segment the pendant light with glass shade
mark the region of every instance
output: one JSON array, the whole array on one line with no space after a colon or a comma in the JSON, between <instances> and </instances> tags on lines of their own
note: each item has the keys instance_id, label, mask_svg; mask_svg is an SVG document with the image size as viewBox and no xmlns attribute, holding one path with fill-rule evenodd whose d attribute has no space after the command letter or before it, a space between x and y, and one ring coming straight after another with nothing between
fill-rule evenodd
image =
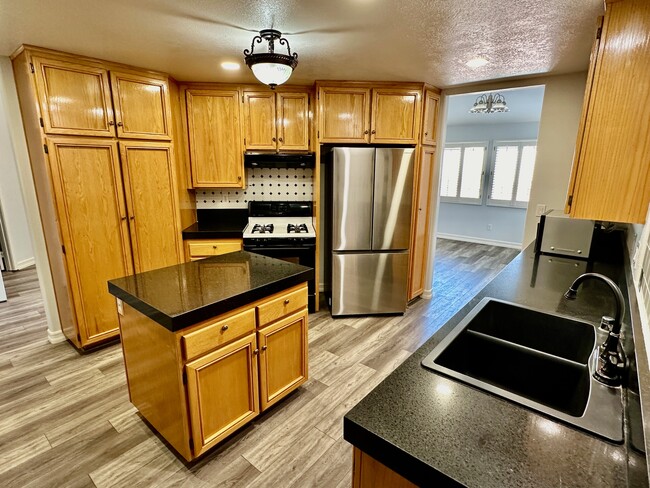
<instances>
[{"instance_id":1,"label":"pendant light with glass shade","mask_svg":"<svg viewBox=\"0 0 650 488\"><path fill-rule=\"evenodd\" d=\"M245 60L246 64L250 67L255 77L261 82L267 85L272 89L286 82L290 77L298 62L298 53L292 53L288 41L282 35L280 31L273 29L264 29L259 32L259 35L254 37L251 45L251 49L244 50ZM259 44L266 40L268 44L268 52L254 53L255 44ZM275 53L275 44L276 40L281 45L286 45L288 54Z\"/></svg>"}]
</instances>

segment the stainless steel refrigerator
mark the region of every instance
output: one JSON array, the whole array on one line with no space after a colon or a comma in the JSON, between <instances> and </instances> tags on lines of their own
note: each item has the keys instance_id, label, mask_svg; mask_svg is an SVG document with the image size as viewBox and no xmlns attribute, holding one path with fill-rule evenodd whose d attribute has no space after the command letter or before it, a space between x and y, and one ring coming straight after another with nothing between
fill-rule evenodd
<instances>
[{"instance_id":1,"label":"stainless steel refrigerator","mask_svg":"<svg viewBox=\"0 0 650 488\"><path fill-rule=\"evenodd\" d=\"M333 316L403 313L406 309L414 159L414 148L374 148L340 147L333 149L332 170L332 286L331 312Z\"/></svg>"}]
</instances>

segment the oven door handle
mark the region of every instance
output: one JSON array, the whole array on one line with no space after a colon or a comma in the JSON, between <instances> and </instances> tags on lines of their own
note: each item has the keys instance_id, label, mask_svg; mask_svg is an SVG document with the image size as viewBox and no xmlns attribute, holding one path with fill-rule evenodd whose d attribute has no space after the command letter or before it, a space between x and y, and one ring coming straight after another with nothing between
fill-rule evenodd
<instances>
[{"instance_id":1,"label":"oven door handle","mask_svg":"<svg viewBox=\"0 0 650 488\"><path fill-rule=\"evenodd\" d=\"M245 251L254 252L258 252L281 251L303 251L313 249L315 248L315 245L309 245L298 247L270 247L250 246L244 245L243 248Z\"/></svg>"}]
</instances>

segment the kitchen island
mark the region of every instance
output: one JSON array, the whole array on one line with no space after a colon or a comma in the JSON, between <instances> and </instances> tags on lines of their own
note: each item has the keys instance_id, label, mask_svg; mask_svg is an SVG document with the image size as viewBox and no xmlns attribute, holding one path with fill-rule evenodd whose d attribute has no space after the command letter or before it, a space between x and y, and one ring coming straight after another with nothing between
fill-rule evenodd
<instances>
[{"instance_id":1,"label":"kitchen island","mask_svg":"<svg viewBox=\"0 0 650 488\"><path fill-rule=\"evenodd\" d=\"M187 461L195 459L307 381L307 281L314 276L311 268L251 253L240 251L109 281L109 292L116 297L120 328L130 399L150 425Z\"/></svg>"},{"instance_id":2,"label":"kitchen island","mask_svg":"<svg viewBox=\"0 0 650 488\"><path fill-rule=\"evenodd\" d=\"M606 248L607 259L598 256L590 262L535 254L531 245L511 262L502 272L409 358L348 413L344 419L344 438L354 446L354 487L410 487L414 486L495 488L510 487L647 487L648 483L641 416L638 406L637 359L642 393L648 378L643 342L638 329L639 317L633 300L627 292L630 276L621 241L612 236ZM600 282L585 283L576 301L563 300L563 294L578 275L588 271L605 274L619 284L627 300L623 335L630 371L624 405L626 409L625 442L621 444L612 443L521 406L424 368L421 362L485 296L520 304L545 312L556 313L589 322L597 326L602 315L611 314L615 307L612 292Z\"/></svg>"}]
</instances>

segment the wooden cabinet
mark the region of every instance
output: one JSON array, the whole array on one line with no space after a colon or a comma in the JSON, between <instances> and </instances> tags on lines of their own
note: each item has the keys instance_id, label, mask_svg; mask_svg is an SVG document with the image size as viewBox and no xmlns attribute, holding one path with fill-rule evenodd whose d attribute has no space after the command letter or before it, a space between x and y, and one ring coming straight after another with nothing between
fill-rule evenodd
<instances>
[{"instance_id":1,"label":"wooden cabinet","mask_svg":"<svg viewBox=\"0 0 650 488\"><path fill-rule=\"evenodd\" d=\"M33 56L31 61L34 71L43 129L46 134L97 136L143 139L155 139L170 140L171 113L167 78L156 78L129 71L110 71L99 62L75 62L67 58Z\"/></svg>"},{"instance_id":2,"label":"wooden cabinet","mask_svg":"<svg viewBox=\"0 0 650 488\"><path fill-rule=\"evenodd\" d=\"M421 144L426 145L437 145L438 118L440 95L434 91L427 88L424 93L424 112L421 134Z\"/></svg>"},{"instance_id":3,"label":"wooden cabinet","mask_svg":"<svg viewBox=\"0 0 650 488\"><path fill-rule=\"evenodd\" d=\"M608 1L600 37L594 45L574 160L565 211L573 217L618 222L644 222L650 199L650 147L648 136L650 124L650 105L646 102L650 96L650 36L650 4L645 0Z\"/></svg>"},{"instance_id":4,"label":"wooden cabinet","mask_svg":"<svg viewBox=\"0 0 650 488\"><path fill-rule=\"evenodd\" d=\"M244 137L245 149L253 151L260 150L305 151L309 149L309 92L257 92L245 91L243 96L244 128Z\"/></svg>"},{"instance_id":5,"label":"wooden cabinet","mask_svg":"<svg viewBox=\"0 0 650 488\"><path fill-rule=\"evenodd\" d=\"M135 269L137 273L176 264L182 261L183 252L181 239L178 203L176 197L174 164L171 145L166 143L140 142L119 142L120 148L128 213L128 217Z\"/></svg>"},{"instance_id":6,"label":"wooden cabinet","mask_svg":"<svg viewBox=\"0 0 650 488\"><path fill-rule=\"evenodd\" d=\"M403 144L417 144L420 119L420 104L421 90L411 90L396 88L377 88L372 90L372 109L370 143Z\"/></svg>"},{"instance_id":7,"label":"wooden cabinet","mask_svg":"<svg viewBox=\"0 0 650 488\"><path fill-rule=\"evenodd\" d=\"M368 143L370 128L370 89L355 87L335 87L323 86L318 89L319 115L318 137L321 143Z\"/></svg>"},{"instance_id":8,"label":"wooden cabinet","mask_svg":"<svg viewBox=\"0 0 650 488\"><path fill-rule=\"evenodd\" d=\"M130 72L111 71L110 75L115 111L115 119L118 137L125 138L171 140L170 126L172 122L168 84L166 80L144 76Z\"/></svg>"},{"instance_id":9,"label":"wooden cabinet","mask_svg":"<svg viewBox=\"0 0 650 488\"><path fill-rule=\"evenodd\" d=\"M278 321L259 330L260 364L260 398L262 410L274 404L307 380L307 311L304 307L302 311Z\"/></svg>"},{"instance_id":10,"label":"wooden cabinet","mask_svg":"<svg viewBox=\"0 0 650 488\"><path fill-rule=\"evenodd\" d=\"M433 183L433 178L435 163L435 147L421 146L414 184L415 190L412 216L413 228L411 238L410 271L409 278L408 297L409 301L422 294L424 290L427 260L431 235L431 230L429 225L431 209L430 201Z\"/></svg>"},{"instance_id":11,"label":"wooden cabinet","mask_svg":"<svg viewBox=\"0 0 650 488\"><path fill-rule=\"evenodd\" d=\"M260 412L258 386L257 344L255 334L251 334L243 338L191 362L186 365L187 383L187 391L194 448L194 457L198 456L230 434L257 416Z\"/></svg>"},{"instance_id":12,"label":"wooden cabinet","mask_svg":"<svg viewBox=\"0 0 650 488\"><path fill-rule=\"evenodd\" d=\"M130 399L147 421L188 461L195 459L304 383L308 378L308 343L307 284L303 283L176 332L171 331L124 303L119 319ZM264 326L257 319L260 309L272 304L283 303L288 299L292 303L305 303L303 307L281 316Z\"/></svg>"},{"instance_id":13,"label":"wooden cabinet","mask_svg":"<svg viewBox=\"0 0 650 488\"><path fill-rule=\"evenodd\" d=\"M185 240L185 253L186 261L193 261L204 258L243 250L242 239L198 239L194 240Z\"/></svg>"},{"instance_id":14,"label":"wooden cabinet","mask_svg":"<svg viewBox=\"0 0 650 488\"><path fill-rule=\"evenodd\" d=\"M418 142L420 122L420 107L421 89L396 86L367 87L357 86L331 86L323 85L318 87L319 115L318 135L320 143L367 143L390 144L414 144Z\"/></svg>"},{"instance_id":15,"label":"wooden cabinet","mask_svg":"<svg viewBox=\"0 0 650 488\"><path fill-rule=\"evenodd\" d=\"M118 327L115 317L115 301L106 291L106 282L111 279L131 274L133 270L126 209L124 198L117 143L113 140L63 137L48 139L49 160L67 272L79 337L75 338L83 345L89 345L117 335Z\"/></svg>"},{"instance_id":16,"label":"wooden cabinet","mask_svg":"<svg viewBox=\"0 0 650 488\"><path fill-rule=\"evenodd\" d=\"M417 486L406 479L399 474L373 458L356 447L354 447L353 454L353 473L352 488L416 488Z\"/></svg>"},{"instance_id":17,"label":"wooden cabinet","mask_svg":"<svg viewBox=\"0 0 650 488\"><path fill-rule=\"evenodd\" d=\"M35 76L35 82L41 113L41 124L45 133L63 135L108 136L114 136L114 121L109 84L108 70L97 66L80 64L57 59L34 56L31 61Z\"/></svg>"},{"instance_id":18,"label":"wooden cabinet","mask_svg":"<svg viewBox=\"0 0 650 488\"><path fill-rule=\"evenodd\" d=\"M197 89L191 88L186 90L187 121L189 134L190 160L193 186L197 188L206 187L229 187L242 188L244 184L243 152L240 125L240 99L238 90Z\"/></svg>"}]
</instances>

